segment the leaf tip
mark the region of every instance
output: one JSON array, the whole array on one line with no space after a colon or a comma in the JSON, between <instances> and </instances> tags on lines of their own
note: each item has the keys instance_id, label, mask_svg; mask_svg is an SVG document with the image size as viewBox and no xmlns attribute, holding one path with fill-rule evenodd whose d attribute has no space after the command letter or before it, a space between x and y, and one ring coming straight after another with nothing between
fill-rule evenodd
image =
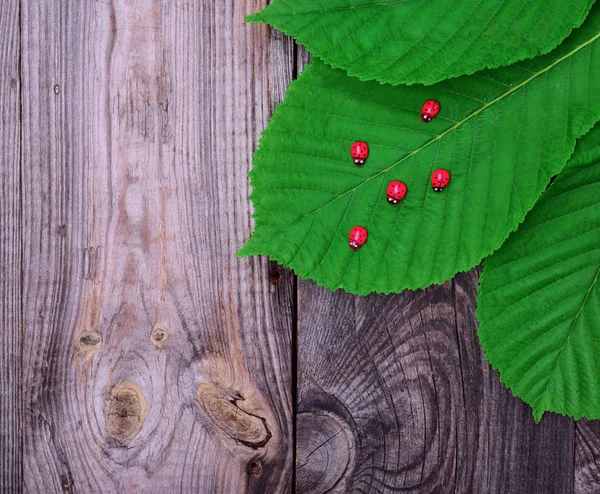
<instances>
[{"instance_id":1,"label":"leaf tip","mask_svg":"<svg viewBox=\"0 0 600 494\"><path fill-rule=\"evenodd\" d=\"M239 258L261 255L266 255L260 247L260 243L257 240L256 233L256 229L250 238L242 248L236 253L236 257Z\"/></svg>"},{"instance_id":2,"label":"leaf tip","mask_svg":"<svg viewBox=\"0 0 600 494\"><path fill-rule=\"evenodd\" d=\"M247 23L259 23L263 22L262 15L262 11L256 13L248 15L244 18Z\"/></svg>"},{"instance_id":3,"label":"leaf tip","mask_svg":"<svg viewBox=\"0 0 600 494\"><path fill-rule=\"evenodd\" d=\"M253 255L248 248L249 243L251 242L248 242L239 250L235 253L236 258L242 258L247 257Z\"/></svg>"},{"instance_id":4,"label":"leaf tip","mask_svg":"<svg viewBox=\"0 0 600 494\"><path fill-rule=\"evenodd\" d=\"M541 408L535 407L537 408L532 408L533 416L535 424L539 424L542 418L545 411L543 408Z\"/></svg>"}]
</instances>

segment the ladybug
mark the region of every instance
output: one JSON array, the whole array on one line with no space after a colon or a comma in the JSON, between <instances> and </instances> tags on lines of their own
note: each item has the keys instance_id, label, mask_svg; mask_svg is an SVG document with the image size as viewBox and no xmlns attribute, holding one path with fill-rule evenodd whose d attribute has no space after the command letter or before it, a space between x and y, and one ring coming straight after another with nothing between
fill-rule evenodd
<instances>
[{"instance_id":1,"label":"ladybug","mask_svg":"<svg viewBox=\"0 0 600 494\"><path fill-rule=\"evenodd\" d=\"M407 187L404 183L400 181L395 180L390 182L387 188L387 199L389 203L395 205L406 196L407 191Z\"/></svg>"},{"instance_id":2,"label":"ladybug","mask_svg":"<svg viewBox=\"0 0 600 494\"><path fill-rule=\"evenodd\" d=\"M358 166L363 165L368 157L369 153L369 148L367 143L359 141L352 143L351 150L351 155L354 160L354 163Z\"/></svg>"},{"instance_id":3,"label":"ladybug","mask_svg":"<svg viewBox=\"0 0 600 494\"><path fill-rule=\"evenodd\" d=\"M349 245L353 250L357 250L367 241L368 235L366 228L359 226L354 226L350 232L349 237Z\"/></svg>"},{"instance_id":4,"label":"ladybug","mask_svg":"<svg viewBox=\"0 0 600 494\"><path fill-rule=\"evenodd\" d=\"M440 192L449 184L450 180L450 173L443 169L439 169L434 171L431 178L432 187L435 192Z\"/></svg>"},{"instance_id":5,"label":"ladybug","mask_svg":"<svg viewBox=\"0 0 600 494\"><path fill-rule=\"evenodd\" d=\"M430 122L434 118L437 116L440 110L440 104L436 100L430 99L425 102L422 107L421 112L421 120L426 123Z\"/></svg>"}]
</instances>

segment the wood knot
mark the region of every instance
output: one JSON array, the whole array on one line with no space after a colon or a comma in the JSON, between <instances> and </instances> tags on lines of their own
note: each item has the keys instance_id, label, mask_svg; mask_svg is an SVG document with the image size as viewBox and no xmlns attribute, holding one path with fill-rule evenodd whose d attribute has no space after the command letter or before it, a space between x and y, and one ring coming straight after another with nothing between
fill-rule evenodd
<instances>
[{"instance_id":1,"label":"wood knot","mask_svg":"<svg viewBox=\"0 0 600 494\"><path fill-rule=\"evenodd\" d=\"M197 397L200 407L205 413L209 420L226 436L243 445L253 449L263 448L268 442L272 436L265 418L250 412L240 407L238 403L245 401L243 397L233 399L220 393L213 385L206 383L201 383L197 390Z\"/></svg>"},{"instance_id":2,"label":"wood knot","mask_svg":"<svg viewBox=\"0 0 600 494\"><path fill-rule=\"evenodd\" d=\"M297 417L297 486L299 492L327 491L338 485L343 489L343 479L351 469L351 465L353 461L353 441L351 431L346 423L331 416L319 413L300 413Z\"/></svg>"},{"instance_id":3,"label":"wood knot","mask_svg":"<svg viewBox=\"0 0 600 494\"><path fill-rule=\"evenodd\" d=\"M60 87L57 83L54 87L54 93L55 95L59 95L60 93Z\"/></svg>"},{"instance_id":4,"label":"wood knot","mask_svg":"<svg viewBox=\"0 0 600 494\"><path fill-rule=\"evenodd\" d=\"M101 347L102 343L102 339L101 334L93 330L85 330L80 336L78 342L78 349L83 352L94 353Z\"/></svg>"},{"instance_id":5,"label":"wood knot","mask_svg":"<svg viewBox=\"0 0 600 494\"><path fill-rule=\"evenodd\" d=\"M269 266L268 270L270 283L275 286L278 286L281 282L283 278L281 267L277 263L273 261L269 261Z\"/></svg>"},{"instance_id":6,"label":"wood knot","mask_svg":"<svg viewBox=\"0 0 600 494\"><path fill-rule=\"evenodd\" d=\"M106 399L105 416L106 414L106 432L107 436L119 445L127 445L133 440L140 430L145 420L147 414L145 397L138 385L132 382L118 382L112 389Z\"/></svg>"},{"instance_id":7,"label":"wood knot","mask_svg":"<svg viewBox=\"0 0 600 494\"><path fill-rule=\"evenodd\" d=\"M259 459L253 459L248 462L247 467L247 472L252 475L256 476L260 475L262 471L263 465L262 461Z\"/></svg>"},{"instance_id":8,"label":"wood knot","mask_svg":"<svg viewBox=\"0 0 600 494\"><path fill-rule=\"evenodd\" d=\"M61 474L60 476L61 486L63 490L69 490L72 485L72 481L70 473L66 473L68 474Z\"/></svg>"},{"instance_id":9,"label":"wood knot","mask_svg":"<svg viewBox=\"0 0 600 494\"><path fill-rule=\"evenodd\" d=\"M166 342L168 338L168 332L166 328L157 324L153 329L151 335L151 340L154 345L159 348L162 348Z\"/></svg>"}]
</instances>

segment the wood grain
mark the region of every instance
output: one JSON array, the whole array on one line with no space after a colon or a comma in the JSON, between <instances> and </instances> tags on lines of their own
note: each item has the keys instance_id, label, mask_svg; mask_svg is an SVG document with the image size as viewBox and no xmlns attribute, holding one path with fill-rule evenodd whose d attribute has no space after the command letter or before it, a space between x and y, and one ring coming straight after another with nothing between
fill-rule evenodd
<instances>
[{"instance_id":1,"label":"wood grain","mask_svg":"<svg viewBox=\"0 0 600 494\"><path fill-rule=\"evenodd\" d=\"M235 253L250 233L247 175L251 153L259 133L292 74L293 44L263 27L244 25L243 16L265 5L255 0L214 2L131 0L22 0L23 112L24 323L23 337L24 427L24 482L27 492L286 492L292 475L291 341L293 285L291 276L261 259L235 260Z\"/></svg>"},{"instance_id":2,"label":"wood grain","mask_svg":"<svg viewBox=\"0 0 600 494\"><path fill-rule=\"evenodd\" d=\"M461 274L454 281L420 292L362 298L324 290L261 258L235 260L235 253L250 235L252 225L247 174L258 137L290 81L310 59L286 37L262 25L245 25L243 17L264 7L266 0L217 1L175 0L7 0L0 3L2 176L0 320L5 328L5 343L0 351L0 491L7 492L242 493L330 492L599 493L599 422L573 421L549 414L535 427L529 408L509 393L483 359L476 335L474 311L478 271Z\"/></svg>"},{"instance_id":3,"label":"wood grain","mask_svg":"<svg viewBox=\"0 0 600 494\"><path fill-rule=\"evenodd\" d=\"M20 150L20 78L19 55L20 51L19 0L8 0L0 3L0 140L0 185L2 193L2 205L0 209L0 321L3 338L0 354L0 491L5 492L14 486L21 486L21 442L20 419L21 360L20 347L21 319L21 237Z\"/></svg>"},{"instance_id":4,"label":"wood grain","mask_svg":"<svg viewBox=\"0 0 600 494\"><path fill-rule=\"evenodd\" d=\"M567 418L549 414L536 427L529 408L510 394L483 358L477 338L474 311L478 274L475 270L439 287L391 296L356 297L342 292L331 293L305 281L299 283L298 362L298 492L529 493L567 493L573 490L573 422Z\"/></svg>"},{"instance_id":5,"label":"wood grain","mask_svg":"<svg viewBox=\"0 0 600 494\"><path fill-rule=\"evenodd\" d=\"M575 447L574 491L578 494L597 494L600 490L600 421L591 421L583 419L577 422L576 426Z\"/></svg>"}]
</instances>

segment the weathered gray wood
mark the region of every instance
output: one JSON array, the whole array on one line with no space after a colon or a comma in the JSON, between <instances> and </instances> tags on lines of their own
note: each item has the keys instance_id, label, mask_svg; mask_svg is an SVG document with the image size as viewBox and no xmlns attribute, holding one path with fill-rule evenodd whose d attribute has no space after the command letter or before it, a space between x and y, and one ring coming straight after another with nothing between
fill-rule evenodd
<instances>
[{"instance_id":1,"label":"weathered gray wood","mask_svg":"<svg viewBox=\"0 0 600 494\"><path fill-rule=\"evenodd\" d=\"M264 27L244 25L243 16L265 5L261 1L75 0L22 1L23 121L24 317L23 321L24 479L27 492L287 492L292 474L291 343L293 285L290 275L260 259L235 260L234 254L250 233L247 175L251 150L292 73L292 44Z\"/></svg>"},{"instance_id":2,"label":"weathered gray wood","mask_svg":"<svg viewBox=\"0 0 600 494\"><path fill-rule=\"evenodd\" d=\"M19 55L20 47L19 24L19 0L9 0L0 2L0 186L2 193L2 204L0 208L0 322L2 330L2 344L0 348L0 492L18 491L22 483L21 470L20 396L21 382L20 370L21 296L21 234L20 147L20 92Z\"/></svg>"},{"instance_id":3,"label":"weathered gray wood","mask_svg":"<svg viewBox=\"0 0 600 494\"><path fill-rule=\"evenodd\" d=\"M357 297L341 292L331 293L305 281L299 282L298 363L298 492L307 492L522 493L569 493L573 487L573 421L549 414L536 427L529 408L510 394L484 360L477 338L474 311L478 274L475 270L439 287L392 296Z\"/></svg>"},{"instance_id":4,"label":"weathered gray wood","mask_svg":"<svg viewBox=\"0 0 600 494\"><path fill-rule=\"evenodd\" d=\"M583 419L577 422L576 426L575 447L575 474L574 479L575 493L580 494L595 494L600 492L600 421L591 421Z\"/></svg>"},{"instance_id":5,"label":"weathered gray wood","mask_svg":"<svg viewBox=\"0 0 600 494\"><path fill-rule=\"evenodd\" d=\"M250 234L247 170L259 135L296 70L309 58L285 37L263 26L244 25L243 16L264 6L265 1L76 0L21 0L0 2L2 179L1 319L6 340L0 352L0 478L2 491L19 492L22 481L28 492L290 492L292 474L294 276L262 258L236 260L233 255ZM474 305L477 275L473 272L423 292L365 299L326 291L302 280L299 287L297 457L298 492L407 492L571 493L598 492L598 428L595 422L580 422L575 440L572 421L551 414L535 427L529 409L510 395L484 361L475 334ZM23 103L22 154L19 113Z\"/></svg>"}]
</instances>

